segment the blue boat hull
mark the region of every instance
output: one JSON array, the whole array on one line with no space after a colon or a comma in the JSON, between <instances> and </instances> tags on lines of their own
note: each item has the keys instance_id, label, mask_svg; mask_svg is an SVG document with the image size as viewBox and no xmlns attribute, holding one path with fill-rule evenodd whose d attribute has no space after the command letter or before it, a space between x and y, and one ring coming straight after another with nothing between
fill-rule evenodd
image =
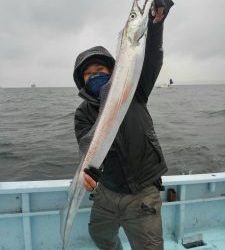
<instances>
[{"instance_id":1,"label":"blue boat hull","mask_svg":"<svg viewBox=\"0 0 225 250\"><path fill-rule=\"evenodd\" d=\"M164 242L165 250L201 249L210 250L216 249L225 250L225 173L216 173L214 174L191 175L171 176L163 177L163 183L165 187L165 191L161 192L161 196L163 203L162 209ZM55 181L8 182L0 182L0 250L60 250L62 246L60 231L60 218L59 213L66 203L70 180L59 180ZM85 250L97 249L91 239L88 233L88 225L91 203L86 195L73 226L70 242L68 250L76 249ZM122 228L120 234L125 250L131 249ZM172 189L173 201L168 201L169 190Z\"/></svg>"}]
</instances>

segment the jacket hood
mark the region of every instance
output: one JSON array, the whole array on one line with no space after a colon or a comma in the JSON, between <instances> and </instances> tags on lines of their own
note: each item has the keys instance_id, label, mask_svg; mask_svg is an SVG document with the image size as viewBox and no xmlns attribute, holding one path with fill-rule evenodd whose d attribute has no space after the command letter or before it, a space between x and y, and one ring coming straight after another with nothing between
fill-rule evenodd
<instances>
[{"instance_id":1,"label":"jacket hood","mask_svg":"<svg viewBox=\"0 0 225 250\"><path fill-rule=\"evenodd\" d=\"M83 99L89 103L96 106L100 106L100 100L94 97L88 93L87 92L85 88L84 88L80 89L80 90L78 95Z\"/></svg>"},{"instance_id":2,"label":"jacket hood","mask_svg":"<svg viewBox=\"0 0 225 250\"><path fill-rule=\"evenodd\" d=\"M81 70L84 64L86 64L88 60L95 58L98 59L105 61L106 64L111 68L113 68L115 64L115 60L108 50L101 46L95 46L97 47L93 47L79 54L76 59L73 75L73 78L79 90L81 90L84 86L84 81L83 79Z\"/></svg>"}]
</instances>

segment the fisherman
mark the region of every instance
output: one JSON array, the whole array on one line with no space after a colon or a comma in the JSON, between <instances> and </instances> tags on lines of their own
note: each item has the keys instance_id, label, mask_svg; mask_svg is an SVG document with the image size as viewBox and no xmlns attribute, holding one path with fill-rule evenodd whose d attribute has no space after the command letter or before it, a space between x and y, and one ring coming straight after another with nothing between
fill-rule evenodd
<instances>
[{"instance_id":1,"label":"fisherman","mask_svg":"<svg viewBox=\"0 0 225 250\"><path fill-rule=\"evenodd\" d=\"M127 236L132 249L135 250L163 250L163 239L161 215L161 205L160 192L163 188L161 184L161 176L166 173L167 168L160 145L154 131L153 123L150 115L147 109L147 102L162 66L163 58L162 44L163 40L163 24L170 8L174 3L170 0L154 0L153 5L149 14L148 30L144 62L138 86L131 104L112 145L99 171L92 167L85 169L84 178L84 186L88 192L92 192L93 202L89 226L89 232L92 238L99 249L106 250L123 250L122 245L118 235L119 228L122 226ZM99 111L101 89L109 80L115 64L115 60L107 50L101 46L97 46L81 53L76 60L73 76L75 82L79 90L79 96L84 100L75 112L75 133L79 146L96 121Z\"/></svg>"}]
</instances>

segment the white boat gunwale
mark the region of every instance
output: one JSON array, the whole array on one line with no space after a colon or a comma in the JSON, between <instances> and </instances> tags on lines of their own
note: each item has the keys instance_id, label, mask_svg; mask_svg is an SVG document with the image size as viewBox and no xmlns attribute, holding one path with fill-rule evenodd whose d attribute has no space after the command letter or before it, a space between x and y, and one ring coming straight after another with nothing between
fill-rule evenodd
<instances>
[{"instance_id":1,"label":"white boat gunwale","mask_svg":"<svg viewBox=\"0 0 225 250\"><path fill-rule=\"evenodd\" d=\"M69 187L72 180L70 179L64 179L60 180L52 180L30 181L24 181L4 182L0 182L0 194L8 193L28 193L33 192L60 191L64 191L68 190ZM163 185L167 186L195 184L206 183L221 182L225 181L225 171L220 173L201 174L181 175L163 176L162 179Z\"/></svg>"}]
</instances>

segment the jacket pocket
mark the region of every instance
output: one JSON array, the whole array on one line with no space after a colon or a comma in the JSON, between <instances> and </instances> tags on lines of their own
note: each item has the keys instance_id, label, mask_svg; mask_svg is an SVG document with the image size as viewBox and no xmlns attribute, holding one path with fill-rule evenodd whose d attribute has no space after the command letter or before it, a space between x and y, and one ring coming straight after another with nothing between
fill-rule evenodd
<instances>
[{"instance_id":1,"label":"jacket pocket","mask_svg":"<svg viewBox=\"0 0 225 250\"><path fill-rule=\"evenodd\" d=\"M146 140L148 145L146 145L146 149L150 148L149 147L149 145L157 156L159 161L159 164L162 160L161 152L159 144L157 138L149 132L146 132L145 134Z\"/></svg>"}]
</instances>

